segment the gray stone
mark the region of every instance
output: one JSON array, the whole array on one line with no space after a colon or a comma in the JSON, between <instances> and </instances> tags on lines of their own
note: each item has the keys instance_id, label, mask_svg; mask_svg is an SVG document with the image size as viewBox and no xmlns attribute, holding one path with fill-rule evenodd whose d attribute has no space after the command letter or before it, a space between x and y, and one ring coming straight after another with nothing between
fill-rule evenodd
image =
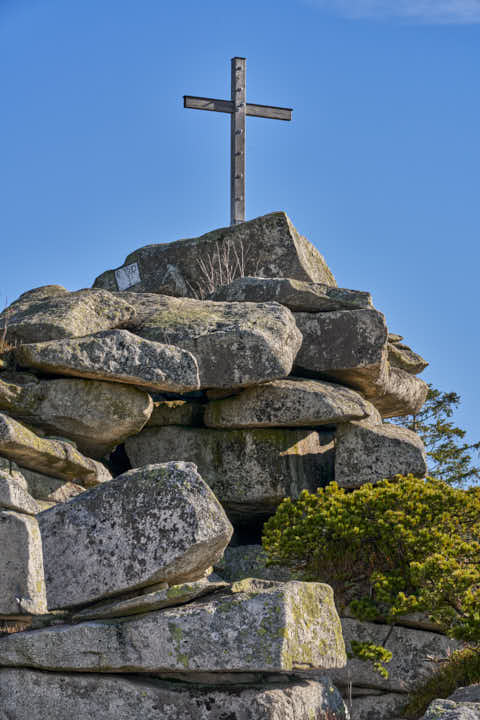
<instances>
[{"instance_id":1,"label":"gray stone","mask_svg":"<svg viewBox=\"0 0 480 720\"><path fill-rule=\"evenodd\" d=\"M157 293L179 297L204 297L226 281L242 275L269 277L284 277L336 286L336 282L323 257L312 244L297 232L290 220L284 212L275 212L238 225L215 230L196 238L167 243L148 245L133 252L126 258L122 268L107 271L95 279L94 287L115 291L128 288L132 292ZM124 281L123 273L131 273L131 280Z\"/></svg>"},{"instance_id":2,"label":"gray stone","mask_svg":"<svg viewBox=\"0 0 480 720\"><path fill-rule=\"evenodd\" d=\"M388 355L389 361L392 366L397 367L411 374L419 374L427 367L429 363L425 361L422 357L413 351L408 346L401 343L402 342L388 343Z\"/></svg>"},{"instance_id":3,"label":"gray stone","mask_svg":"<svg viewBox=\"0 0 480 720\"><path fill-rule=\"evenodd\" d=\"M42 545L37 519L28 515L10 511L0 511L0 615L17 615L44 614L47 610L43 566Z\"/></svg>"},{"instance_id":4,"label":"gray stone","mask_svg":"<svg viewBox=\"0 0 480 720\"><path fill-rule=\"evenodd\" d=\"M218 501L198 473L194 465L182 462L174 462L162 465L151 465L127 472L108 483L38 515L42 536L48 604L50 610L78 606L117 594L161 582L176 584L201 577L207 568L220 558L231 537L232 529Z\"/></svg>"},{"instance_id":5,"label":"gray stone","mask_svg":"<svg viewBox=\"0 0 480 720\"><path fill-rule=\"evenodd\" d=\"M228 582L234 582L248 578L256 578L275 581L286 582L296 579L288 568L277 566L267 567L267 556L261 545L243 545L235 547L229 546L225 551L223 558L215 565L215 571Z\"/></svg>"},{"instance_id":6,"label":"gray stone","mask_svg":"<svg viewBox=\"0 0 480 720\"><path fill-rule=\"evenodd\" d=\"M25 490L24 486L20 483L11 475L4 471L0 471L0 508L4 508L32 515L37 514L40 510L39 506L31 495Z\"/></svg>"},{"instance_id":7,"label":"gray stone","mask_svg":"<svg viewBox=\"0 0 480 720\"><path fill-rule=\"evenodd\" d=\"M400 368L389 366L388 373L383 388L371 397L371 401L376 407L384 418L386 418L416 414L419 412L426 400L428 391L428 386L426 382Z\"/></svg>"},{"instance_id":8,"label":"gray stone","mask_svg":"<svg viewBox=\"0 0 480 720\"><path fill-rule=\"evenodd\" d=\"M138 433L148 421L153 408L153 402L147 393L136 388L114 383L80 379L64 379L39 381L31 375L33 381L20 384L0 381L0 408L22 422L39 427L49 434L61 434L74 440L80 450L93 457L100 458L108 453L128 436Z\"/></svg>"},{"instance_id":9,"label":"gray stone","mask_svg":"<svg viewBox=\"0 0 480 720\"><path fill-rule=\"evenodd\" d=\"M85 492L86 488L73 482L62 480L33 471L26 468L21 468L22 474L25 480L28 491L39 503L61 503L66 502L80 494Z\"/></svg>"},{"instance_id":10,"label":"gray stone","mask_svg":"<svg viewBox=\"0 0 480 720\"><path fill-rule=\"evenodd\" d=\"M353 698L352 704L350 710L352 719L357 720L394 720L401 717L402 712L407 702L407 698L405 694L397 693L387 693L382 695L367 695L363 697Z\"/></svg>"},{"instance_id":11,"label":"gray stone","mask_svg":"<svg viewBox=\"0 0 480 720\"><path fill-rule=\"evenodd\" d=\"M305 720L310 717L319 720L348 720L348 713L339 694L326 677L321 677L317 680L273 684L262 687L213 688L174 683L148 678L94 674L65 674L6 668L0 670L0 720L91 720L95 718L102 720L202 720Z\"/></svg>"},{"instance_id":12,"label":"gray stone","mask_svg":"<svg viewBox=\"0 0 480 720\"><path fill-rule=\"evenodd\" d=\"M80 338L19 346L15 351L15 357L19 365L51 373L131 384L153 390L184 393L199 388L198 368L195 358L188 352L180 348L142 339L126 330L111 330Z\"/></svg>"},{"instance_id":13,"label":"gray stone","mask_svg":"<svg viewBox=\"0 0 480 720\"><path fill-rule=\"evenodd\" d=\"M203 423L203 416L205 404L196 401L184 400L166 400L154 402L152 414L146 425L156 427L172 425L187 426L201 426Z\"/></svg>"},{"instance_id":14,"label":"gray stone","mask_svg":"<svg viewBox=\"0 0 480 720\"><path fill-rule=\"evenodd\" d=\"M168 607L182 605L203 596L227 587L228 582L211 582L204 578L197 581L170 586L163 582L163 588L148 592L149 588L144 589L143 594L139 594L123 599L116 599L95 604L73 615L72 621L83 621L93 619L117 618L131 615L135 615L153 611Z\"/></svg>"},{"instance_id":15,"label":"gray stone","mask_svg":"<svg viewBox=\"0 0 480 720\"><path fill-rule=\"evenodd\" d=\"M209 403L205 411L204 419L205 425L214 428L236 429L243 428L281 427L334 425L352 420L365 418L376 415L376 409L358 393L350 389L327 382L294 378L288 378L245 389L238 395Z\"/></svg>"},{"instance_id":16,"label":"gray stone","mask_svg":"<svg viewBox=\"0 0 480 720\"><path fill-rule=\"evenodd\" d=\"M472 685L464 687L457 688L452 695L449 696L449 700L457 702L461 702L480 703L480 682Z\"/></svg>"},{"instance_id":17,"label":"gray stone","mask_svg":"<svg viewBox=\"0 0 480 720\"><path fill-rule=\"evenodd\" d=\"M111 475L105 466L99 462L84 456L69 442L40 437L23 425L7 415L0 413L0 453L8 458L17 462L25 467L65 480L73 480L77 483L89 487L111 480Z\"/></svg>"},{"instance_id":18,"label":"gray stone","mask_svg":"<svg viewBox=\"0 0 480 720\"><path fill-rule=\"evenodd\" d=\"M193 354L198 361L201 388L232 388L255 384L287 376L291 371L294 359L302 341L292 313L277 303L266 304L244 303L219 303L186 298L180 299L155 294L121 293L136 307L137 317L135 332L150 341L173 344Z\"/></svg>"},{"instance_id":19,"label":"gray stone","mask_svg":"<svg viewBox=\"0 0 480 720\"><path fill-rule=\"evenodd\" d=\"M0 329L7 323L7 337L11 343L34 343L83 336L110 329L128 325L133 319L135 314L133 307L123 300L104 290L81 290L71 293L58 286L45 286L25 293L0 314Z\"/></svg>"},{"instance_id":20,"label":"gray stone","mask_svg":"<svg viewBox=\"0 0 480 720\"><path fill-rule=\"evenodd\" d=\"M393 479L396 474L405 475L411 473L417 477L423 478L427 471L425 451L423 443L417 434L405 428L389 424L374 426L359 425L355 423L349 423L338 427L335 444L335 479L340 487L356 488L366 483L376 483L384 479Z\"/></svg>"},{"instance_id":21,"label":"gray stone","mask_svg":"<svg viewBox=\"0 0 480 720\"><path fill-rule=\"evenodd\" d=\"M347 310L324 313L294 313L296 322L303 336L303 343L295 361L296 374L322 378L340 382L364 393L370 398L376 396L386 383L388 370L387 355L387 329L384 316L373 308L360 310Z\"/></svg>"},{"instance_id":22,"label":"gray stone","mask_svg":"<svg viewBox=\"0 0 480 720\"><path fill-rule=\"evenodd\" d=\"M333 683L342 688L347 688L350 682L357 686L392 693L407 693L430 678L438 669L439 661L444 660L460 647L460 643L441 634L399 627L367 622L342 617L343 634L348 653L352 639L382 645L393 654L391 662L386 665L389 675L388 679L383 677L374 669L371 663L354 658L349 660L346 668L329 671Z\"/></svg>"},{"instance_id":23,"label":"gray stone","mask_svg":"<svg viewBox=\"0 0 480 720\"><path fill-rule=\"evenodd\" d=\"M399 343L404 339L401 335L389 332L388 337L388 342L394 344Z\"/></svg>"},{"instance_id":24,"label":"gray stone","mask_svg":"<svg viewBox=\"0 0 480 720\"><path fill-rule=\"evenodd\" d=\"M272 513L286 496L297 497L304 488L313 491L333 480L333 433L296 429L217 430L197 428L164 427L160 428L146 428L137 436L127 439L125 445L128 456L133 467L156 462L165 462L179 457L196 464L201 474L232 518L244 518L253 514Z\"/></svg>"},{"instance_id":25,"label":"gray stone","mask_svg":"<svg viewBox=\"0 0 480 720\"><path fill-rule=\"evenodd\" d=\"M429 706L426 713L422 716L421 720L480 720L480 703L460 703L450 700L434 700Z\"/></svg>"},{"instance_id":26,"label":"gray stone","mask_svg":"<svg viewBox=\"0 0 480 720\"><path fill-rule=\"evenodd\" d=\"M373 307L370 293L339 288L324 283L311 283L290 278L239 277L229 284L218 287L209 298L216 301L243 302L277 302L296 312L320 312L368 308Z\"/></svg>"},{"instance_id":27,"label":"gray stone","mask_svg":"<svg viewBox=\"0 0 480 720\"><path fill-rule=\"evenodd\" d=\"M259 580L245 580L233 585L230 591L221 592L183 605L128 618L90 621L73 625L56 626L26 633L17 633L0 640L0 665L66 671L173 673L277 673L298 671L309 672L344 666L346 661L344 645L331 587L316 583L276 583Z\"/></svg>"}]
</instances>

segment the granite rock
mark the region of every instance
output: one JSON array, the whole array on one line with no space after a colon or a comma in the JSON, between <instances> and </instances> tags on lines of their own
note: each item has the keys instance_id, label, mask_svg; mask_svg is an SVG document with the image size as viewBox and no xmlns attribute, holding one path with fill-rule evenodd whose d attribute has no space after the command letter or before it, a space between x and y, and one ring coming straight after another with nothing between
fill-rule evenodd
<instances>
[{"instance_id":1,"label":"granite rock","mask_svg":"<svg viewBox=\"0 0 480 720\"><path fill-rule=\"evenodd\" d=\"M458 703L449 699L447 700L434 700L429 706L426 713L422 716L421 720L480 720L480 703L476 703L462 702Z\"/></svg>"},{"instance_id":2,"label":"granite rock","mask_svg":"<svg viewBox=\"0 0 480 720\"><path fill-rule=\"evenodd\" d=\"M42 474L26 468L21 468L22 473L28 491L35 500L54 504L66 502L87 490L81 485Z\"/></svg>"},{"instance_id":3,"label":"granite rock","mask_svg":"<svg viewBox=\"0 0 480 720\"><path fill-rule=\"evenodd\" d=\"M22 513L33 515L37 514L40 509L34 498L28 492L25 488L25 483L20 483L9 473L0 470L0 507Z\"/></svg>"},{"instance_id":4,"label":"granite rock","mask_svg":"<svg viewBox=\"0 0 480 720\"><path fill-rule=\"evenodd\" d=\"M164 400L154 402L153 410L147 425L157 427L173 425L184 426L199 426L203 425L203 417L205 404L197 401L183 400Z\"/></svg>"},{"instance_id":5,"label":"granite rock","mask_svg":"<svg viewBox=\"0 0 480 720\"><path fill-rule=\"evenodd\" d=\"M389 341L388 348L388 355L389 361L392 366L397 367L411 374L415 375L420 373L430 364L424 360L421 356L416 353L409 347L401 342L391 343Z\"/></svg>"},{"instance_id":6,"label":"granite rock","mask_svg":"<svg viewBox=\"0 0 480 720\"><path fill-rule=\"evenodd\" d=\"M280 566L267 567L267 555L261 545L243 545L239 546L228 546L223 556L215 566L215 571L228 582L234 582L248 578L256 578L275 581L286 582L295 579L292 572L287 568Z\"/></svg>"},{"instance_id":7,"label":"granite rock","mask_svg":"<svg viewBox=\"0 0 480 720\"><path fill-rule=\"evenodd\" d=\"M352 719L357 720L394 720L401 717L403 709L407 702L407 698L405 694L401 693L386 693L381 695L366 695L362 697L354 697L352 703L350 711Z\"/></svg>"},{"instance_id":8,"label":"granite rock","mask_svg":"<svg viewBox=\"0 0 480 720\"><path fill-rule=\"evenodd\" d=\"M388 371L385 384L382 389L372 395L371 401L381 414L383 418L395 417L416 414L419 412L426 400L428 391L428 386L426 382L402 369L390 365Z\"/></svg>"}]
</instances>

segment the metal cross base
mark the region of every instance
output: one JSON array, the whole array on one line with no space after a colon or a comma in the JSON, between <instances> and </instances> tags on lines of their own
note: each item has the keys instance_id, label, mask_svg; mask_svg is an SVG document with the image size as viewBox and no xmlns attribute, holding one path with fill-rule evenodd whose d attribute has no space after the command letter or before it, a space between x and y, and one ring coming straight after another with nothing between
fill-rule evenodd
<instances>
[{"instance_id":1,"label":"metal cross base","mask_svg":"<svg viewBox=\"0 0 480 720\"><path fill-rule=\"evenodd\" d=\"M192 96L184 96L184 107L195 109L227 113L231 114L231 225L235 225L245 221L245 121L246 115L280 120L291 121L292 109L246 103L246 58L235 57L231 61L231 101Z\"/></svg>"}]
</instances>

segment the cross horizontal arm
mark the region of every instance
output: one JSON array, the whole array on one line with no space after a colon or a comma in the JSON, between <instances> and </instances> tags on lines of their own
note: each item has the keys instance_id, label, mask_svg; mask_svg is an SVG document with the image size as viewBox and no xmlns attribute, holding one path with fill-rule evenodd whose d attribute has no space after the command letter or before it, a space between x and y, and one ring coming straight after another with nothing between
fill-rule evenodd
<instances>
[{"instance_id":1,"label":"cross horizontal arm","mask_svg":"<svg viewBox=\"0 0 480 720\"><path fill-rule=\"evenodd\" d=\"M184 96L184 107L187 108L229 113L233 113L233 105L232 101L192 96ZM249 116L288 121L292 119L292 108L285 108L247 103L246 108L246 114Z\"/></svg>"}]
</instances>

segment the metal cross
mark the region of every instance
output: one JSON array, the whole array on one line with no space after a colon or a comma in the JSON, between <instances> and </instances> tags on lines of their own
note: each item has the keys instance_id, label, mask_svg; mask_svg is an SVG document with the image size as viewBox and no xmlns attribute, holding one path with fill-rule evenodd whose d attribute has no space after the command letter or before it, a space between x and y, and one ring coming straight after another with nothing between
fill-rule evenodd
<instances>
[{"instance_id":1,"label":"metal cross","mask_svg":"<svg viewBox=\"0 0 480 720\"><path fill-rule=\"evenodd\" d=\"M192 96L184 96L184 107L188 108L228 113L231 115L231 225L235 225L245 221L245 121L246 115L287 121L291 120L292 109L246 103L246 58L235 57L231 61L231 101Z\"/></svg>"}]
</instances>

